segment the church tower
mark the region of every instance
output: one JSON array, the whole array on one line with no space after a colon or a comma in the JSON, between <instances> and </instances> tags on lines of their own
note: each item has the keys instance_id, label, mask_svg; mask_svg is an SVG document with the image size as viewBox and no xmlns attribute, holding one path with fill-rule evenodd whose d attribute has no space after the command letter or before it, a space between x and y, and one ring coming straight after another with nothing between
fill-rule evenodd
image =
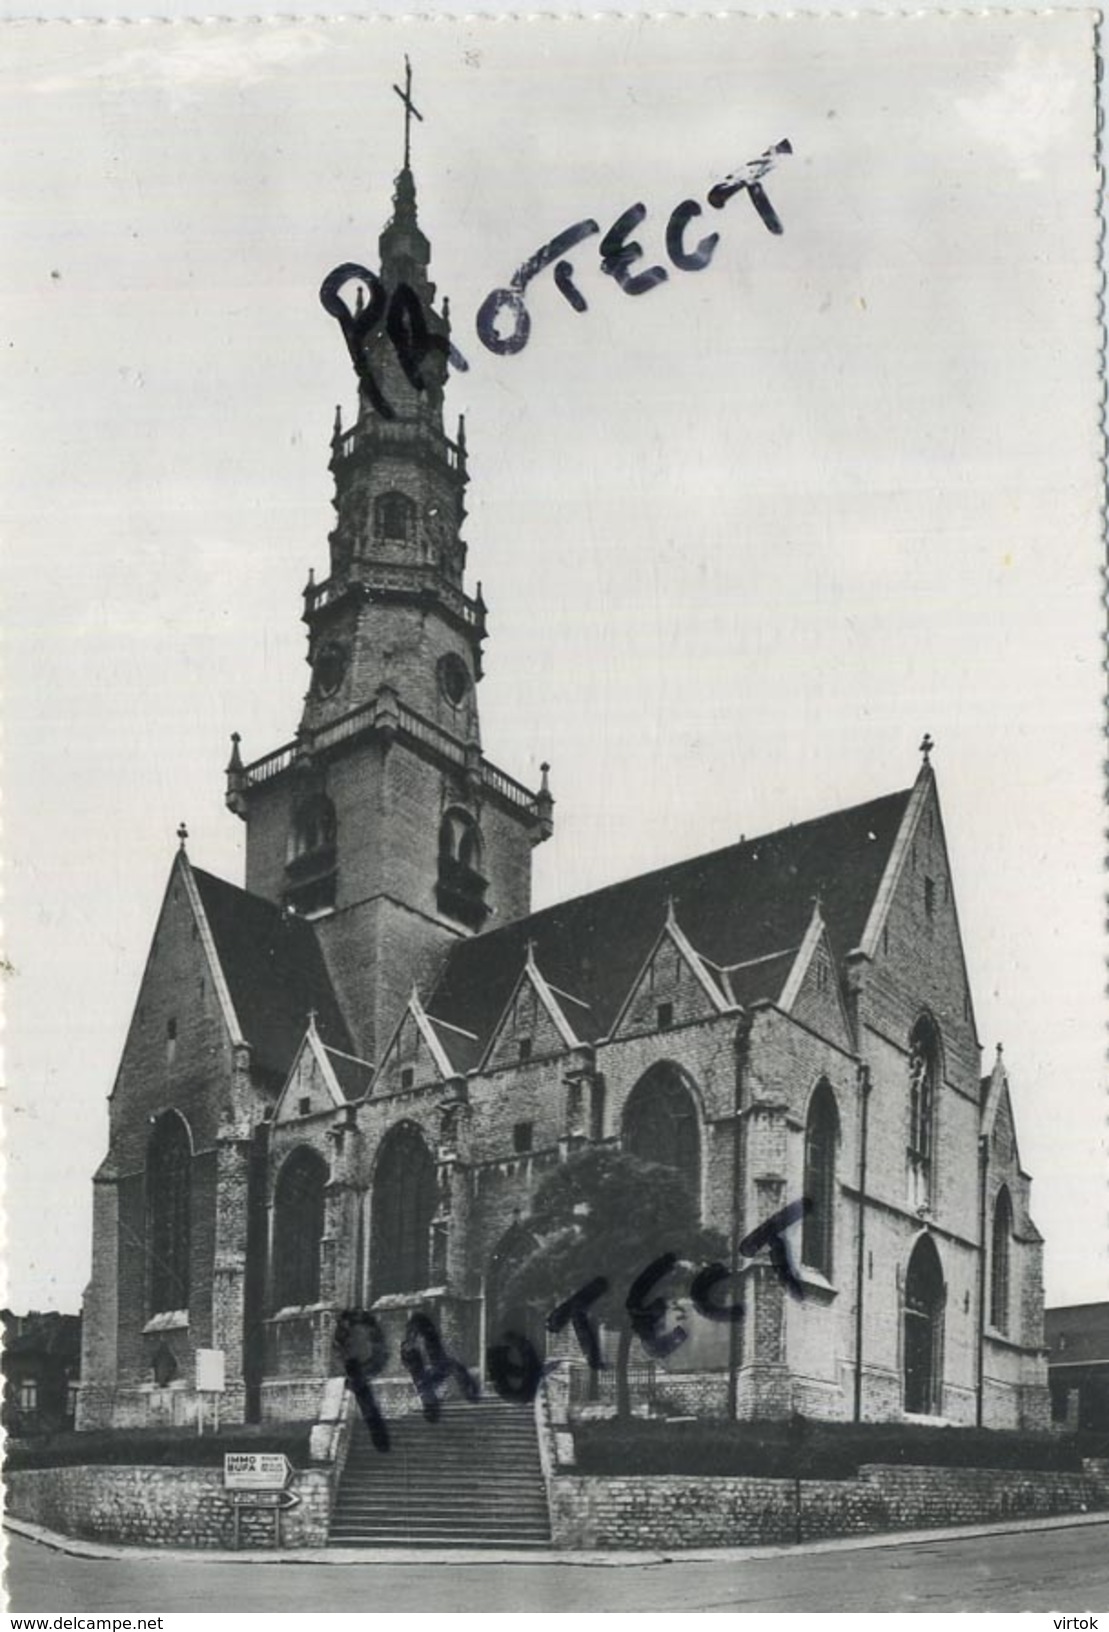
<instances>
[{"instance_id":1,"label":"church tower","mask_svg":"<svg viewBox=\"0 0 1109 1632\"><path fill-rule=\"evenodd\" d=\"M533 792L489 763L482 754L477 696L486 626L485 602L465 587L466 444L463 420L453 441L444 431L444 396L450 348L449 302L436 303L428 240L419 224L409 145L412 104L410 71L405 92L405 162L395 182L392 216L379 237L379 273L350 264L326 280L320 299L341 321L359 382L357 420L346 430L337 409L331 448L335 516L327 578L308 577L303 608L311 676L295 741L244 765L236 737L228 770L227 803L247 824L246 888L313 922L363 1056L375 1060L414 983L432 979L449 944L530 911L531 848L551 834L553 804L545 782Z\"/></svg>"}]
</instances>

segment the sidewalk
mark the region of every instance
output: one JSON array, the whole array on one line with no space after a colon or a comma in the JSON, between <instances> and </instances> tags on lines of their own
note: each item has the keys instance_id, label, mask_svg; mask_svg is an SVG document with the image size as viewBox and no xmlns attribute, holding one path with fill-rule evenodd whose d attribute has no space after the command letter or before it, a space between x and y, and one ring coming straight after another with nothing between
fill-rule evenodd
<instances>
[{"instance_id":1,"label":"sidewalk","mask_svg":"<svg viewBox=\"0 0 1109 1632\"><path fill-rule=\"evenodd\" d=\"M1006 1520L986 1524L829 1539L791 1545L710 1548L667 1551L561 1551L537 1549L531 1552L472 1549L399 1549L317 1548L286 1551L146 1548L103 1543L68 1537L5 1515L4 1529L70 1556L109 1561L164 1563L206 1561L237 1564L360 1566L443 1565L561 1565L602 1568L657 1565L663 1563L750 1562L825 1553L887 1549L977 1537L1109 1524L1109 1511Z\"/></svg>"}]
</instances>

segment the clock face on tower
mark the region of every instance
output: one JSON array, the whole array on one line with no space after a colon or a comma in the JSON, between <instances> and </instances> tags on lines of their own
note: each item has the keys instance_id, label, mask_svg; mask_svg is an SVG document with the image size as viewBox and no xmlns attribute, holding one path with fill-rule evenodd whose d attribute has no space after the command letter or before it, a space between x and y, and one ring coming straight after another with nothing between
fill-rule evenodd
<instances>
[{"instance_id":1,"label":"clock face on tower","mask_svg":"<svg viewBox=\"0 0 1109 1632\"><path fill-rule=\"evenodd\" d=\"M313 689L317 696L325 698L333 695L338 690L346 670L347 658L345 648L335 643L326 643L317 653L312 666L313 676Z\"/></svg>"}]
</instances>

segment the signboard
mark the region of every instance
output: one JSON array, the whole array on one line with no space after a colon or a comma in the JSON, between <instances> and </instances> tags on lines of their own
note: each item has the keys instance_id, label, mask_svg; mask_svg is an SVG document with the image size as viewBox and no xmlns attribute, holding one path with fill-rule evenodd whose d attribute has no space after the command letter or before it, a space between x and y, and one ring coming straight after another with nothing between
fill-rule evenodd
<instances>
[{"instance_id":1,"label":"signboard","mask_svg":"<svg viewBox=\"0 0 1109 1632\"><path fill-rule=\"evenodd\" d=\"M217 1349L197 1349L196 1354L196 1387L198 1392L221 1393L225 1391L225 1352Z\"/></svg>"},{"instance_id":2,"label":"signboard","mask_svg":"<svg viewBox=\"0 0 1109 1632\"><path fill-rule=\"evenodd\" d=\"M283 1453L227 1452L224 1458L224 1489L233 1491L272 1492L283 1491L294 1471Z\"/></svg>"},{"instance_id":3,"label":"signboard","mask_svg":"<svg viewBox=\"0 0 1109 1632\"><path fill-rule=\"evenodd\" d=\"M299 1504L300 1498L294 1492L286 1490L256 1490L234 1489L229 1492L229 1503L236 1508L267 1509L288 1509Z\"/></svg>"}]
</instances>

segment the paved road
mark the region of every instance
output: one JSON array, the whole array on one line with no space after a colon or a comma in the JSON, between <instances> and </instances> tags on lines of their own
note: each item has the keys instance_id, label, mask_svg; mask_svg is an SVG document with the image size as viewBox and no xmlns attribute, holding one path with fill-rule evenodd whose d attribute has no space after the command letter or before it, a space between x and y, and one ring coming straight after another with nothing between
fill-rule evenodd
<instances>
[{"instance_id":1,"label":"paved road","mask_svg":"<svg viewBox=\"0 0 1109 1632\"><path fill-rule=\"evenodd\" d=\"M149 1613L204 1610L543 1611L891 1611L1004 1611L1109 1612L1109 1529L1095 1526L790 1555L769 1559L681 1561L625 1565L569 1563L378 1564L265 1564L254 1567L195 1558L162 1562L150 1557L122 1562L71 1557L8 1534L8 1609L17 1612L68 1611Z\"/></svg>"}]
</instances>

